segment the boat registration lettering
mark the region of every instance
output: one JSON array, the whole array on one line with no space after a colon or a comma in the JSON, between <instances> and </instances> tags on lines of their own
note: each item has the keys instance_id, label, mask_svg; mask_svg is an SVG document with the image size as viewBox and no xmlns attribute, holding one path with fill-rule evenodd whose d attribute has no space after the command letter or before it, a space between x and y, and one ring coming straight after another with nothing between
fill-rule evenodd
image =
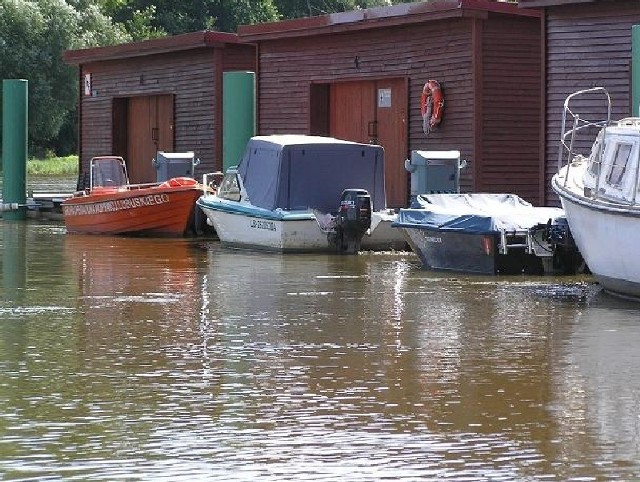
<instances>
[{"instance_id":1,"label":"boat registration lettering","mask_svg":"<svg viewBox=\"0 0 640 482\"><path fill-rule=\"evenodd\" d=\"M166 194L150 194L150 195L93 203L89 204L67 205L63 206L63 212L67 215L89 215L114 212L143 207L163 204L169 202L169 196Z\"/></svg>"},{"instance_id":2,"label":"boat registration lettering","mask_svg":"<svg viewBox=\"0 0 640 482\"><path fill-rule=\"evenodd\" d=\"M442 243L442 238L440 237L429 236L425 236L425 238L424 238L426 242L435 243Z\"/></svg>"},{"instance_id":3,"label":"boat registration lettering","mask_svg":"<svg viewBox=\"0 0 640 482\"><path fill-rule=\"evenodd\" d=\"M273 231L277 231L276 226L274 222L273 221L269 221L252 219L250 223L250 227L256 229L263 229Z\"/></svg>"}]
</instances>

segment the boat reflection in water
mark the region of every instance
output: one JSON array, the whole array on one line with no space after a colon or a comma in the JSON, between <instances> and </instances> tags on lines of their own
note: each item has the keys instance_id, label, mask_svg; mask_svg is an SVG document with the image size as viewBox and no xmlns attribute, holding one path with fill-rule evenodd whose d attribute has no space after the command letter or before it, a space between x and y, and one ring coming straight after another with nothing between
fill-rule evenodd
<instances>
[{"instance_id":1,"label":"boat reflection in water","mask_svg":"<svg viewBox=\"0 0 640 482\"><path fill-rule=\"evenodd\" d=\"M637 302L612 298L605 293L600 293L589 306L576 314L574 329L558 350L564 355L557 362L565 370L556 370L557 385L552 389L557 398L550 406L550 411L557 424L558 449L567 460L593 459L603 469L603 473L618 474L627 461L640 461L640 387L640 357L637 350L640 343ZM626 469L627 477L606 477L602 480L639 480L640 469L631 465ZM590 472L586 467L582 470L586 474Z\"/></svg>"},{"instance_id":2,"label":"boat reflection in water","mask_svg":"<svg viewBox=\"0 0 640 482\"><path fill-rule=\"evenodd\" d=\"M189 320L196 324L200 306L193 298L193 293L198 292L199 276L196 269L197 255L193 243L182 239L138 238L70 234L64 237L64 253L77 276L79 297L78 302L86 313L86 321L89 329L104 331L103 336L110 337L115 335L110 330L114 327L127 330L128 326L119 322L128 320L162 320L162 324L172 320Z\"/></svg>"}]
</instances>

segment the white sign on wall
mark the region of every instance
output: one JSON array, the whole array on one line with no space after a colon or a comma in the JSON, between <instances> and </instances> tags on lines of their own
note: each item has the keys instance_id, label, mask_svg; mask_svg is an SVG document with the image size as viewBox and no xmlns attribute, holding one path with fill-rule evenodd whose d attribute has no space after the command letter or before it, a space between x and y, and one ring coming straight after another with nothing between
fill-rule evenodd
<instances>
[{"instance_id":1,"label":"white sign on wall","mask_svg":"<svg viewBox=\"0 0 640 482\"><path fill-rule=\"evenodd\" d=\"M92 94L92 82L91 73L86 73L84 79L84 95L87 96L91 96Z\"/></svg>"},{"instance_id":2,"label":"white sign on wall","mask_svg":"<svg viewBox=\"0 0 640 482\"><path fill-rule=\"evenodd\" d=\"M380 108L387 107L391 107L391 89L387 88L383 88L385 89L378 89L378 107Z\"/></svg>"}]
</instances>

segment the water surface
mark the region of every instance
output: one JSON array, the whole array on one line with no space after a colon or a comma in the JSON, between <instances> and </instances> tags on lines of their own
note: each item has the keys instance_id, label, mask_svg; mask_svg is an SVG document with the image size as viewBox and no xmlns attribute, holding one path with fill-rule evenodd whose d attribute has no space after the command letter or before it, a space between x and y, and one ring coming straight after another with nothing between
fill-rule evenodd
<instances>
[{"instance_id":1,"label":"water surface","mask_svg":"<svg viewBox=\"0 0 640 482\"><path fill-rule=\"evenodd\" d=\"M636 305L601 294L589 277L485 277L435 274L421 269L412 253L363 254L356 256L256 254L222 249L215 240L169 240L67 235L61 223L1 222L2 288L0 292L0 474L7 480L347 480L351 481L416 480L492 481L501 480L631 480L640 478L640 351L640 328Z\"/></svg>"}]
</instances>

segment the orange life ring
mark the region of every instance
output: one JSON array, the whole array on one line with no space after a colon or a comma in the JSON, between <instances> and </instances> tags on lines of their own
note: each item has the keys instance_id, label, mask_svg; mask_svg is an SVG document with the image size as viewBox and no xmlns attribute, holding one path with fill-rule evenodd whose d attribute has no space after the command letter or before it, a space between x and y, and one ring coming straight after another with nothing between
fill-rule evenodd
<instances>
[{"instance_id":1,"label":"orange life ring","mask_svg":"<svg viewBox=\"0 0 640 482\"><path fill-rule=\"evenodd\" d=\"M428 135L432 129L440 124L442 117L444 105L444 98L440 84L435 80L429 80L423 87L421 98L421 113L423 121L423 130L426 135Z\"/></svg>"},{"instance_id":2,"label":"orange life ring","mask_svg":"<svg viewBox=\"0 0 640 482\"><path fill-rule=\"evenodd\" d=\"M175 177L177 178L172 178L162 183L159 187L186 187L195 186L199 183L195 179L187 177Z\"/></svg>"}]
</instances>

